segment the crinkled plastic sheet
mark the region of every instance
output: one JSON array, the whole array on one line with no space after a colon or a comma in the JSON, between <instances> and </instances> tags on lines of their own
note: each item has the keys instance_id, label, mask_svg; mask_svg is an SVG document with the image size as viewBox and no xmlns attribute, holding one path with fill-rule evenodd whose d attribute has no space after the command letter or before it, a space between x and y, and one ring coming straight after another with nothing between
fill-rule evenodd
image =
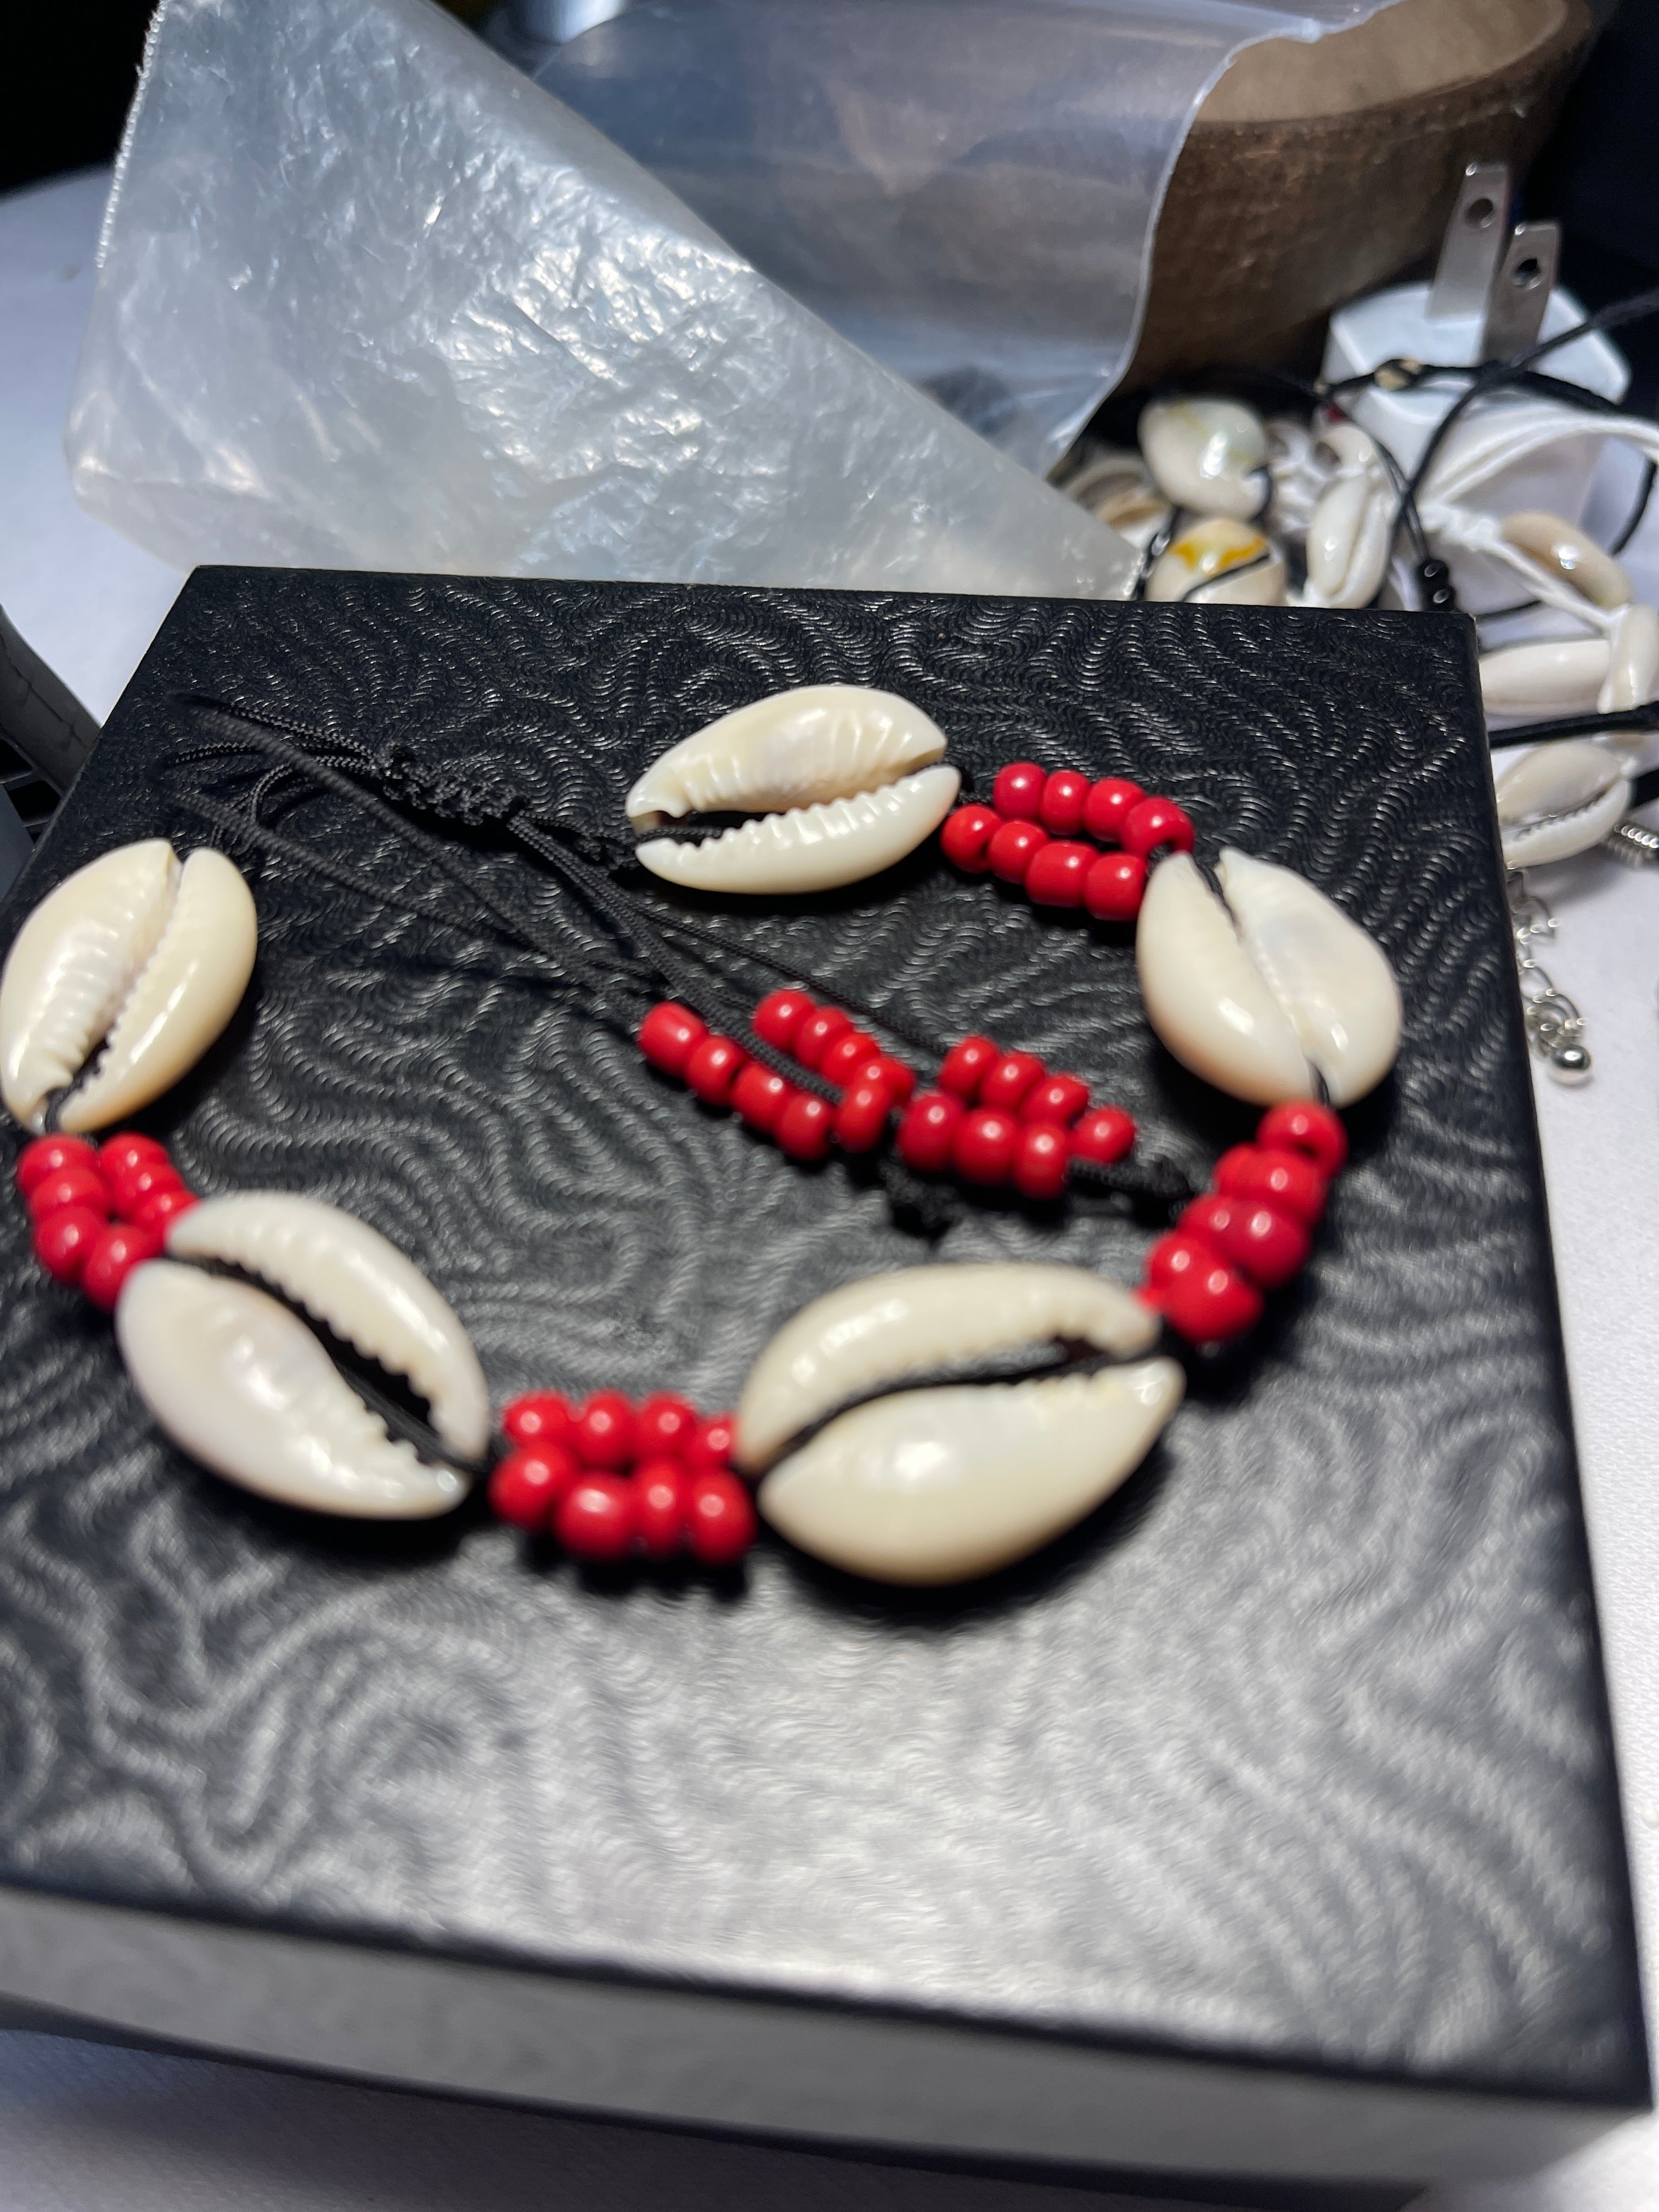
<instances>
[{"instance_id":1,"label":"crinkled plastic sheet","mask_svg":"<svg viewBox=\"0 0 1659 2212\"><path fill-rule=\"evenodd\" d=\"M1362 21L1389 0L515 0L495 18L493 35L544 85L656 173L755 264L849 337L1035 470L1050 467L1127 365L1138 333L1156 215L1192 118L1211 86L1243 46L1274 35L1310 40ZM562 43L523 33L569 31Z\"/></svg>"},{"instance_id":2,"label":"crinkled plastic sheet","mask_svg":"<svg viewBox=\"0 0 1659 2212\"><path fill-rule=\"evenodd\" d=\"M664 186L426 0L163 0L117 172L65 441L82 502L163 559L579 576L1110 596L1127 589L1133 559L1124 543L828 329L707 229Z\"/></svg>"}]
</instances>

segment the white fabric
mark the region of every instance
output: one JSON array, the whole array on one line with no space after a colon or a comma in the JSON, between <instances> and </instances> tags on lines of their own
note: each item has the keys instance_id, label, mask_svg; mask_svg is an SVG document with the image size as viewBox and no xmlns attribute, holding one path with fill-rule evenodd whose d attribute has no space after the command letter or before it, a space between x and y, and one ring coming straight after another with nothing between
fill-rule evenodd
<instances>
[{"instance_id":1,"label":"white fabric","mask_svg":"<svg viewBox=\"0 0 1659 2212\"><path fill-rule=\"evenodd\" d=\"M0 2212L571 2212L671 2205L673 2212L841 2212L848 2201L883 2212L883 2195L837 2161L767 2165L782 2154L705 2148L707 2182L679 2152L655 2169L623 2157L637 2135L607 2152L576 2125L532 2116L20 2035L0 2038ZM1650 1987L1659 1990L1659 1495L1655 1478L1655 1316L1659 1314L1659 876L1592 862L1539 877L1561 928L1545 964L1587 1012L1597 1076L1580 1091L1537 1085L1580 1449ZM57 440L90 284L88 262L106 180L93 174L0 204L0 604L96 714L106 714L171 603L179 579L82 514L69 492ZM1552 2172L1529 2181L1435 2193L1423 2212L1646 2212L1659 2204L1659 2118L1633 2123ZM951 2177L939 2193L939 2212L1012 2212L1006 2185ZM1659 523L1625 556L1644 598L1659 601Z\"/></svg>"}]
</instances>

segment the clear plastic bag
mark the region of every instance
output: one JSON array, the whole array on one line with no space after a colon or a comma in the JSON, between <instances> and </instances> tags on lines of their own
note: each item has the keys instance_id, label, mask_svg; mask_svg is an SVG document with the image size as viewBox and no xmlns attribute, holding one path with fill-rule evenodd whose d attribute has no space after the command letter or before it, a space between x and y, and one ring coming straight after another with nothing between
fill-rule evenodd
<instances>
[{"instance_id":1,"label":"clear plastic bag","mask_svg":"<svg viewBox=\"0 0 1659 2212\"><path fill-rule=\"evenodd\" d=\"M1126 544L831 331L708 231L659 182L425 0L163 0L118 168L65 438L74 484L84 506L176 566L216 561L529 574L1110 596L1127 589L1133 559Z\"/></svg>"},{"instance_id":2,"label":"clear plastic bag","mask_svg":"<svg viewBox=\"0 0 1659 2212\"><path fill-rule=\"evenodd\" d=\"M1033 470L1048 469L1127 367L1136 337L1155 216L1194 112L1239 48L1267 36L1311 38L1362 21L1389 0L580 0L561 13L544 3L503 10L494 35L544 85L656 173L754 264L861 347L926 390ZM562 44L526 34L569 31Z\"/></svg>"}]
</instances>

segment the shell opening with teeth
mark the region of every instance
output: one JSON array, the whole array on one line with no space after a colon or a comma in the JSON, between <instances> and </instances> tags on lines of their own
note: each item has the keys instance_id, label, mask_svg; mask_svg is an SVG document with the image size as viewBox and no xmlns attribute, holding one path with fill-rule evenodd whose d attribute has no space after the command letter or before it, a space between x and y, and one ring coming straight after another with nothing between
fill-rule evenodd
<instances>
[{"instance_id":1,"label":"shell opening with teeth","mask_svg":"<svg viewBox=\"0 0 1659 2212\"><path fill-rule=\"evenodd\" d=\"M625 803L629 823L643 833L697 814L742 811L757 818L698 842L648 836L635 849L641 865L666 880L707 890L774 896L827 890L860 880L903 859L943 821L960 790L959 773L940 763L946 738L928 716L897 695L861 686L825 684L780 693L727 714L670 749L631 788Z\"/></svg>"},{"instance_id":2,"label":"shell opening with teeth","mask_svg":"<svg viewBox=\"0 0 1659 2212\"><path fill-rule=\"evenodd\" d=\"M763 1516L790 1540L830 1565L881 1581L915 1585L951 1583L991 1572L1034 1552L1102 1504L1139 1465L1181 1399L1184 1376L1176 1361L1146 1357L1158 1333L1155 1316L1127 1292L1084 1272L1059 1266L990 1264L909 1269L853 1284L805 1308L766 1348L746 1384L738 1413L738 1457L751 1472L766 1469L757 1499ZM939 1367L1047 1343L1090 1347L1129 1364L1028 1380L891 1389Z\"/></svg>"},{"instance_id":3,"label":"shell opening with teeth","mask_svg":"<svg viewBox=\"0 0 1659 2212\"><path fill-rule=\"evenodd\" d=\"M415 1266L368 1224L317 1200L281 1193L246 1193L207 1201L175 1218L167 1232L167 1258L137 1268L123 1289L116 1313L117 1339L135 1385L162 1430L192 1456L240 1486L288 1504L341 1516L421 1519L451 1510L468 1492L467 1474L441 1458L477 1462L487 1449L491 1419L485 1378L459 1320ZM406 1381L428 1406L439 1452L428 1455L389 1433L384 1419L362 1401L301 1316L257 1284L205 1271L216 1264L260 1278L358 1352Z\"/></svg>"},{"instance_id":4,"label":"shell opening with teeth","mask_svg":"<svg viewBox=\"0 0 1659 2212\"><path fill-rule=\"evenodd\" d=\"M128 1116L163 1093L188 1072L222 1031L246 989L258 945L252 896L238 869L221 854L204 848L181 865L166 840L153 839L119 848L73 873L31 912L0 973L0 1095L11 1115L31 1129L42 1129L53 1099L67 1091L56 1119L65 1132L86 1133ZM101 1043L103 1052L82 1080L90 1056Z\"/></svg>"},{"instance_id":5,"label":"shell opening with teeth","mask_svg":"<svg viewBox=\"0 0 1659 2212\"><path fill-rule=\"evenodd\" d=\"M1381 948L1330 900L1293 871L1227 848L1218 860L1222 897L1212 892L1189 855L1172 854L1154 869L1137 924L1137 960L1146 1018L1161 1041L1185 1066L1235 1097L1264 1105L1321 1095L1339 1108L1366 1095L1386 1075L1398 1054L1403 1018L1398 984Z\"/></svg>"},{"instance_id":6,"label":"shell opening with teeth","mask_svg":"<svg viewBox=\"0 0 1659 2212\"><path fill-rule=\"evenodd\" d=\"M1631 808L1633 788L1620 759L1603 747L1582 740L1543 744L1531 750L1498 778L1496 794L1504 860L1511 869L1542 865L1570 858L1600 843Z\"/></svg>"}]
</instances>

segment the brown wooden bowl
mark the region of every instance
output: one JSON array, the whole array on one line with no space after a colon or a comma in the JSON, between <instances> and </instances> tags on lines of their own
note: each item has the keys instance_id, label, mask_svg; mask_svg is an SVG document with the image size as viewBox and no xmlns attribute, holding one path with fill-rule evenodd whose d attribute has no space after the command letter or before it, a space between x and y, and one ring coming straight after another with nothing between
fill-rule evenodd
<instances>
[{"instance_id":1,"label":"brown wooden bowl","mask_svg":"<svg viewBox=\"0 0 1659 2212\"><path fill-rule=\"evenodd\" d=\"M1146 307L1138 344L1120 390L1142 389L1209 363L1244 361L1315 366L1322 321L1339 303L1431 262L1469 160L1507 161L1518 176L1538 151L1590 40L1591 20L1584 0L1396 0L1364 24L1309 45L1289 38L1263 41L1242 53L1206 97L1176 165L1157 228Z\"/></svg>"}]
</instances>

